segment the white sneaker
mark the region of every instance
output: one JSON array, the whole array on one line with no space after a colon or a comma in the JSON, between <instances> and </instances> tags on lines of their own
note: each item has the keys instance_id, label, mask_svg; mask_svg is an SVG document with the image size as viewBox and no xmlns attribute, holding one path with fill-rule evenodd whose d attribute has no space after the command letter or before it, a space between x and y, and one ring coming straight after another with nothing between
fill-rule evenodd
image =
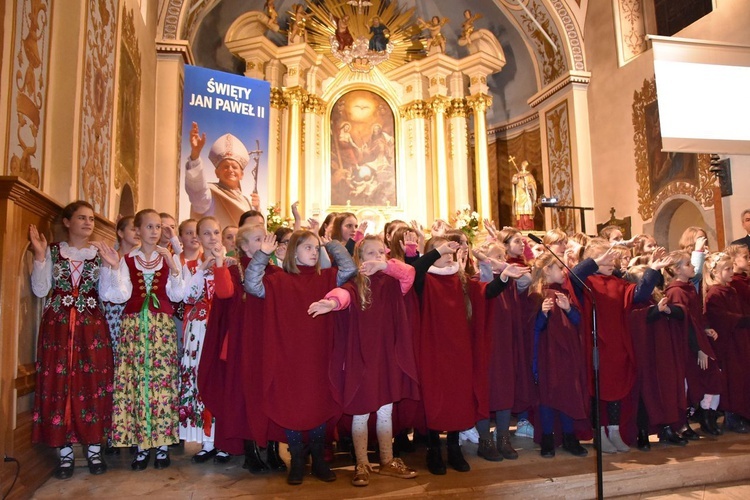
<instances>
[{"instance_id":1,"label":"white sneaker","mask_svg":"<svg viewBox=\"0 0 750 500\"><path fill-rule=\"evenodd\" d=\"M468 441L474 444L479 444L479 436L478 432L475 427L473 427L465 431L460 431L459 436L460 441Z\"/></svg>"},{"instance_id":2,"label":"white sneaker","mask_svg":"<svg viewBox=\"0 0 750 500\"><path fill-rule=\"evenodd\" d=\"M517 426L515 433L515 437L532 438L533 440L534 434L534 428L532 424L526 419L522 419L518 421Z\"/></svg>"}]
</instances>

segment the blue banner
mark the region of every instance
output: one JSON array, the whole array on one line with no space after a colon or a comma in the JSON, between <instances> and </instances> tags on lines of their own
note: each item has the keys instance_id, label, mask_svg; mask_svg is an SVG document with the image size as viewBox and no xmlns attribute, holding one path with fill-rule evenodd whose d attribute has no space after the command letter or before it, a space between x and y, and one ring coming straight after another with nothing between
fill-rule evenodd
<instances>
[{"instance_id":1,"label":"blue banner","mask_svg":"<svg viewBox=\"0 0 750 500\"><path fill-rule=\"evenodd\" d=\"M238 224L239 216L250 209L255 199L260 199L261 207L268 206L268 169L270 86L269 82L194 66L186 66L185 71L181 155L179 220L212 216L218 219L222 227Z\"/></svg>"}]
</instances>

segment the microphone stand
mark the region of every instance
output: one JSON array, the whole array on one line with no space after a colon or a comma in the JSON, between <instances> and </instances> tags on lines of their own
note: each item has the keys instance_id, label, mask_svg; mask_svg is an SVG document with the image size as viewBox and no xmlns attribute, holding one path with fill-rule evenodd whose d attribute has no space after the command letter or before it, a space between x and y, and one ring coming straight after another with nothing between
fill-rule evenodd
<instances>
[{"instance_id":1,"label":"microphone stand","mask_svg":"<svg viewBox=\"0 0 750 500\"><path fill-rule=\"evenodd\" d=\"M599 442L600 434L600 411L599 358L597 332L597 311L595 295L588 285L556 254L537 236L532 233L528 233L528 237L536 243L543 245L545 249L551 253L564 268L568 270L569 274L588 294L592 302L592 334L593 345L592 354L594 382L593 422L595 429L595 433L597 472L597 499L603 499L603 466L601 446Z\"/></svg>"}]
</instances>

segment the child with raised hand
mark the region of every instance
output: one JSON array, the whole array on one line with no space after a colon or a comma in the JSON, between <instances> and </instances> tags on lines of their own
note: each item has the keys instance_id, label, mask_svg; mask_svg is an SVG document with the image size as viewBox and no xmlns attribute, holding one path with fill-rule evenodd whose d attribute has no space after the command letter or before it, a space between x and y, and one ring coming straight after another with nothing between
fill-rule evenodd
<instances>
[{"instance_id":1,"label":"child with raised hand","mask_svg":"<svg viewBox=\"0 0 750 500\"><path fill-rule=\"evenodd\" d=\"M707 235L704 229L696 226L692 226L685 229L679 240L679 245L680 249L691 253L691 261L695 269L696 275L691 281L700 295L702 288L702 274L706 258L709 252Z\"/></svg>"},{"instance_id":2,"label":"child with raised hand","mask_svg":"<svg viewBox=\"0 0 750 500\"><path fill-rule=\"evenodd\" d=\"M750 252L746 245L734 244L727 247L724 251L732 258L733 266L733 274L729 284L737 291L738 296L746 314L750 314Z\"/></svg>"},{"instance_id":3,"label":"child with raised hand","mask_svg":"<svg viewBox=\"0 0 750 500\"><path fill-rule=\"evenodd\" d=\"M101 444L109 431L111 423L113 363L109 332L99 304L102 283L108 278L109 266L118 267L116 252L104 243L94 243L90 241L95 225L94 209L89 203L80 200L67 205L60 216L67 235L64 241L50 244L34 225L29 226L29 235L34 262L31 278L32 290L37 297L46 298L40 324L36 362L37 378L34 405L32 442L59 448L59 463L53 474L57 479L69 479L75 470L72 443L81 443L85 448L90 474L106 473L107 467L101 456ZM114 253L114 259L103 258Z\"/></svg>"},{"instance_id":4,"label":"child with raised hand","mask_svg":"<svg viewBox=\"0 0 750 500\"><path fill-rule=\"evenodd\" d=\"M184 298L186 283L178 256L173 256L169 250L158 245L162 230L160 214L150 208L137 213L134 220L142 245L124 256L119 263L119 267L110 280L105 281L101 291L102 299L117 303L126 303L121 326L121 339L117 356L115 381L112 442L114 446L138 445L138 451L131 465L133 470L146 470L150 459L150 449L156 447L155 468L162 469L170 465L168 446L179 441L179 393L177 341L177 332L172 316L174 312L172 302L179 302ZM106 261L117 267L117 254L112 250L113 255L107 254Z\"/></svg>"},{"instance_id":5,"label":"child with raised hand","mask_svg":"<svg viewBox=\"0 0 750 500\"><path fill-rule=\"evenodd\" d=\"M421 320L417 357L428 431L427 467L432 474L441 475L447 473L442 457L439 431L448 430L448 463L458 472L466 472L471 468L464 458L459 443L459 431L472 427L479 418L488 418L489 414L478 407L475 392L484 392L489 378L486 373L475 373L475 346L476 336L471 333L473 307L483 308L482 300L496 297L506 287L509 277L519 277L523 272L515 266L508 266L502 275L486 285L466 278L459 262L453 259L461 244L442 237L434 237L428 241L425 254L413 263L416 273L414 288L421 297ZM471 302L475 297L476 305Z\"/></svg>"},{"instance_id":6,"label":"child with raised hand","mask_svg":"<svg viewBox=\"0 0 750 500\"><path fill-rule=\"evenodd\" d=\"M747 361L750 357L750 317L744 311L740 298L736 291L730 284L733 274L733 260L727 253L717 252L708 255L705 262L703 272L704 307L708 324L715 329L717 336L713 341L718 363L723 373L726 388L721 393L721 407L725 412L725 426L727 430L742 433L750 432L745 419L750 418L750 366Z\"/></svg>"},{"instance_id":7,"label":"child with raised hand","mask_svg":"<svg viewBox=\"0 0 750 500\"><path fill-rule=\"evenodd\" d=\"M418 383L412 343L412 334L403 297L411 289L415 273L414 268L396 259L386 260L386 247L378 236L367 236L355 246L354 261L360 271L355 279L328 293L325 298L311 305L309 311L315 317L335 309L340 303L349 302L349 307L342 311L337 326L342 342L335 346L334 366L344 366L337 379L341 379L343 414L353 415L352 434L357 462L352 482L353 486L366 486L369 482L370 465L367 457L369 413L375 412L377 416L376 426L380 452L380 474L401 478L415 478L418 472L406 466L400 458L394 458L392 445L393 431L392 423L393 403L405 398L418 399ZM342 294L349 297L340 300Z\"/></svg>"},{"instance_id":8,"label":"child with raised hand","mask_svg":"<svg viewBox=\"0 0 750 500\"><path fill-rule=\"evenodd\" d=\"M631 391L636 380L636 368L631 335L628 329L627 316L635 304L650 300L653 291L660 278L660 270L671 262L659 252L638 283L630 283L614 275L616 253L610 243L601 239L594 239L589 243L584 255L585 259L574 268L574 272L593 290L597 306L600 370L600 409L605 409L608 425L597 430L597 443L605 453L626 452L630 449L623 440L620 432L622 401ZM591 337L592 300L577 282L573 281L579 301L583 306L583 333L590 393L593 397L592 360L593 343Z\"/></svg>"},{"instance_id":9,"label":"child with raised hand","mask_svg":"<svg viewBox=\"0 0 750 500\"><path fill-rule=\"evenodd\" d=\"M303 432L307 430L313 459L312 473L322 481L332 481L337 478L324 460L325 430L327 421L340 412L339 395L331 385L329 372L333 345L333 317L326 315L318 317L308 314L309 304L318 300L335 287L342 285L356 274L357 269L347 251L338 241L326 242L326 249L332 256L336 267L320 269L320 240L315 233L303 230L293 232L282 267L284 271L266 275L265 271L271 254L277 247L275 235L267 235L246 270L244 286L248 293L264 299L264 329L263 344L264 376L263 383L265 408L270 419L285 429L292 460L288 478L288 484L301 484L304 475ZM340 303L342 308L349 304Z\"/></svg>"},{"instance_id":10,"label":"child with raised hand","mask_svg":"<svg viewBox=\"0 0 750 500\"><path fill-rule=\"evenodd\" d=\"M270 440L268 418L263 408L263 300L246 293L243 288L243 276L253 254L258 251L266 235L265 225L247 224L239 229L237 236L238 259L234 263L214 268L215 294L208 321L205 343L200 361L198 385L205 406L216 418L215 447L235 455L245 454L243 467L253 474L263 474L272 471L286 471L286 466L279 456L277 435ZM269 264L266 269L266 275L281 271L280 267ZM266 461L261 457L260 447L268 445Z\"/></svg>"},{"instance_id":11,"label":"child with raised hand","mask_svg":"<svg viewBox=\"0 0 750 500\"><path fill-rule=\"evenodd\" d=\"M574 420L586 419L588 392L584 358L578 328L581 322L581 314L569 292L564 287L567 277L555 256L546 251L533 264L530 300L537 310L534 319L534 355L532 363L532 370L539 389L539 415L542 429L541 446L541 457L548 458L555 457L555 441L554 432L555 416L559 418L563 432L562 441L563 449L576 456L587 456L587 450L581 446L574 429Z\"/></svg>"},{"instance_id":12,"label":"child with raised hand","mask_svg":"<svg viewBox=\"0 0 750 500\"><path fill-rule=\"evenodd\" d=\"M664 294L672 306L682 308L686 317L686 322L671 322L670 326L674 330L673 335L681 335L687 339L688 347L686 354L685 370L689 401L700 404L698 409L701 429L705 434L718 435L722 433L716 422L718 415L717 411L723 384L722 375L712 346L708 338L717 339L716 331L708 327L703 310L702 299L691 282L696 273L692 263L690 251L678 250L669 254L673 262L663 270L667 283ZM639 446L648 447L646 440L639 433Z\"/></svg>"},{"instance_id":13,"label":"child with raised hand","mask_svg":"<svg viewBox=\"0 0 750 500\"><path fill-rule=\"evenodd\" d=\"M199 368L206 335L207 325L216 288L213 269L223 267L226 250L221 243L222 239L221 229L217 220L212 217L204 217L200 221L185 228L180 224L184 256L189 256L195 247L204 250L194 261L190 260L186 266L192 275L189 279L185 300L184 327L180 369L180 439L190 442L202 443L202 449L192 457L194 463L203 463L212 458L219 463L226 463L230 457L226 452L218 450L214 447L215 428L211 412L206 410L202 397L198 390L198 380ZM189 237L192 232L197 243Z\"/></svg>"}]
</instances>

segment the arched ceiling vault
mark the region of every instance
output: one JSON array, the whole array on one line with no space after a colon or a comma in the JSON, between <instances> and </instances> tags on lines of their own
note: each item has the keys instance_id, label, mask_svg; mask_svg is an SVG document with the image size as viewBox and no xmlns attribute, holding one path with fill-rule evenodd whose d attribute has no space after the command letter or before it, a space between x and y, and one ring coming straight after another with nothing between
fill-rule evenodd
<instances>
[{"instance_id":1,"label":"arched ceiling vault","mask_svg":"<svg viewBox=\"0 0 750 500\"><path fill-rule=\"evenodd\" d=\"M490 78L489 85L495 99L488 116L490 127L506 124L530 113L529 98L570 71L586 71L582 26L588 0L478 0L451 2L432 0L400 0L401 6L415 8L416 16L427 18L437 15L451 20L442 31L447 40L447 54L454 57L464 57L464 49L457 45L463 13L467 8L484 16L475 23L477 27L491 30L500 42L506 55L507 63L503 71ZM243 62L236 59L222 43L228 28L237 17L246 12L263 10L264 0L162 0L157 37L166 40L188 40L197 65L236 73L244 70ZM277 0L276 5L282 30L286 27L292 5L301 0ZM279 45L287 43L282 35L269 32L270 38Z\"/></svg>"}]
</instances>

